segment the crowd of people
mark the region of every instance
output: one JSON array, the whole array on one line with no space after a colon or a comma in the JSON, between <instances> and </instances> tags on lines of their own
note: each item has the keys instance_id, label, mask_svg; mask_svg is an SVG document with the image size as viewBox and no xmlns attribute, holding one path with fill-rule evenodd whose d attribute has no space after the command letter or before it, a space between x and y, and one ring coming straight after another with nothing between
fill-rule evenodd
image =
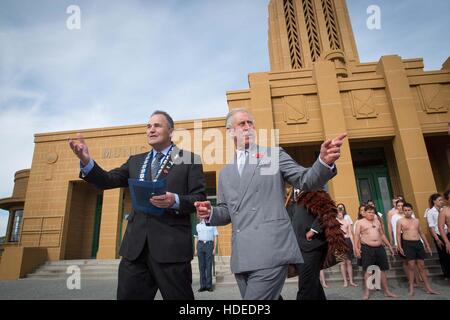
<instances>
[{"instance_id":1,"label":"crowd of people","mask_svg":"<svg viewBox=\"0 0 450 320\"><path fill-rule=\"evenodd\" d=\"M430 294L440 294L431 288L425 265L425 259L433 254L433 250L427 240L425 233L422 229L411 204L405 201L404 197L398 195L392 200L393 206L386 214L387 231L384 226L383 213L377 212L374 202L370 200L360 205L358 211L357 220L353 222L343 203L337 204L338 213L337 218L341 224L341 228L348 245L348 253L340 264L344 287L358 285L353 282L353 261L356 256L356 264L361 267L364 273L364 289L363 299L369 299L369 290L366 279L372 274L366 270L371 264L380 267L382 289L387 297L396 297L389 289L385 272L390 268L385 247L390 251L392 256L398 256L402 261L402 266L409 283L408 295L413 297L415 288L423 284L425 291ZM424 214L428 227L426 231L433 239L443 274L450 285L450 244L448 230L450 222L450 204L449 200L450 189L443 194L435 193L429 197L429 205ZM323 287L328 287L323 270L321 270L321 282Z\"/></svg>"},{"instance_id":2,"label":"crowd of people","mask_svg":"<svg viewBox=\"0 0 450 320\"><path fill-rule=\"evenodd\" d=\"M147 124L146 135L151 151L131 156L121 167L106 171L94 160L82 135L69 138L69 146L79 159L80 178L102 190L124 187L141 196L134 200L119 254L122 258L119 266L117 299L138 299L153 300L158 289L164 299L193 300L191 261L194 255L190 216L194 211L203 223L198 226L195 252L200 258L199 266L204 274L199 291L213 291L210 270L217 239L217 230L207 228L232 224L232 248L230 265L243 300L278 300L292 265L299 276L298 300L314 300L327 299L320 284L321 270L333 265L337 254L342 258L341 267L345 286L357 286L353 278L353 257L358 258L368 280L368 267L379 266L384 293L391 298L395 296L388 287L385 271L389 269L385 246L390 250L392 255L398 254L405 259L403 265L410 284L409 295L414 294L414 281L423 281L426 291L431 294L438 294L430 286L424 267L425 249L431 254L431 249L413 212L413 207L401 197L395 197L394 206L387 214L387 232L384 227L381 213L377 212L373 202L361 204L358 214L358 220L353 223L342 203L336 207L325 189L327 182L337 175L337 164L347 133L322 142L317 160L308 168L301 166L281 147L261 147L256 142L256 129L253 115L246 109L233 109L226 117L226 133L233 139L235 150L233 159L223 167L218 180L217 205L212 206L206 197L206 181L200 156L178 147L172 141L174 121L167 112L157 110L151 115ZM447 227L450 223L449 194L449 190L443 195L434 193L430 198L430 206L425 214L430 232L437 250L444 275L450 280L449 263L450 244ZM294 206L293 214L288 214L284 197L285 183L303 192L299 194L300 205ZM364 281L364 299L369 298L369 288ZM278 170L269 170L273 165Z\"/></svg>"}]
</instances>

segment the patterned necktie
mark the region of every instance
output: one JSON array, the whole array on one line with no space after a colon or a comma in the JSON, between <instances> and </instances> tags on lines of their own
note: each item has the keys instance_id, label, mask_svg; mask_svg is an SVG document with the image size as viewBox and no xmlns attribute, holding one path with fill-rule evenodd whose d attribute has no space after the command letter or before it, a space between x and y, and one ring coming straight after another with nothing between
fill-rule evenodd
<instances>
[{"instance_id":1,"label":"patterned necktie","mask_svg":"<svg viewBox=\"0 0 450 320\"><path fill-rule=\"evenodd\" d=\"M154 180L157 174L160 167L160 162L161 160L164 156L164 154L160 152L158 152L154 158L151 165L151 172L152 180Z\"/></svg>"},{"instance_id":2,"label":"patterned necktie","mask_svg":"<svg viewBox=\"0 0 450 320\"><path fill-rule=\"evenodd\" d=\"M238 171L240 176L242 176L243 169L245 165L245 162L247 151L243 152L241 152L239 153L238 164Z\"/></svg>"}]
</instances>

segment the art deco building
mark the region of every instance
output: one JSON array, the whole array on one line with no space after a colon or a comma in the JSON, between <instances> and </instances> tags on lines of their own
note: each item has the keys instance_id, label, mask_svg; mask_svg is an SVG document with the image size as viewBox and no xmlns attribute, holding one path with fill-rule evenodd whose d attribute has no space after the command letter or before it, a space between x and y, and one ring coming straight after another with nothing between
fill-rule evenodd
<instances>
[{"instance_id":1,"label":"art deco building","mask_svg":"<svg viewBox=\"0 0 450 320\"><path fill-rule=\"evenodd\" d=\"M393 195L401 194L416 207L416 214L425 230L424 212L430 194L450 188L450 143L449 132L450 112L450 58L443 63L441 70L425 71L422 58L404 59L396 55L382 56L378 61L360 62L345 0L271 0L269 6L269 40L270 71L248 74L249 88L225 93L229 108L246 107L254 114L257 128L278 129L280 143L301 165L310 166L317 158L321 142L342 132L348 132L348 140L343 146L341 159L337 162L338 174L329 184L329 189L335 201L345 203L349 214L355 219L359 202L375 199L378 211L385 213L391 208ZM126 225L124 218L131 208L129 191L125 189L100 191L78 178L79 162L67 145L67 136L75 135L76 131L35 134L35 147L31 169L16 172L13 197L0 200L0 207L10 211L10 216L6 240L0 262L0 279L17 278L26 274L45 260L80 259L118 259L118 250ZM84 130L91 153L98 163L106 169L111 169L124 163L130 155L148 151L145 133L146 125L138 125ZM218 174L223 165L211 163L204 165L210 199L214 200ZM219 229L219 255L230 256L231 225ZM225 118L202 119L203 130L212 129L225 135ZM176 122L176 128L189 130L193 135L200 134L195 121ZM178 140L181 146L195 151L194 142ZM207 147L209 143L205 138L202 146Z\"/></svg>"}]
</instances>

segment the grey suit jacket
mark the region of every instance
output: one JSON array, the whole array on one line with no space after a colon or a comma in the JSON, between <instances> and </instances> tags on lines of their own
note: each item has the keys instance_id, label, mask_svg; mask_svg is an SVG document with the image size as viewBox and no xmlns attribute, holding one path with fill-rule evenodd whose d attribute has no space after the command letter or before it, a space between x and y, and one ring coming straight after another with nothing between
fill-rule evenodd
<instances>
[{"instance_id":1,"label":"grey suit jacket","mask_svg":"<svg viewBox=\"0 0 450 320\"><path fill-rule=\"evenodd\" d=\"M275 267L281 265L302 263L303 259L288 214L284 205L285 187L284 182L286 181L297 188L307 191L321 190L329 179L336 175L336 168L332 171L317 160L311 168L305 168L299 165L281 148L269 148L254 146L249 150L248 160L240 177L236 163L226 165L220 174L218 188L218 205L214 207L209 221L210 225L219 226L232 223L232 243L231 272L239 273ZM265 174L270 170L272 174Z\"/></svg>"}]
</instances>

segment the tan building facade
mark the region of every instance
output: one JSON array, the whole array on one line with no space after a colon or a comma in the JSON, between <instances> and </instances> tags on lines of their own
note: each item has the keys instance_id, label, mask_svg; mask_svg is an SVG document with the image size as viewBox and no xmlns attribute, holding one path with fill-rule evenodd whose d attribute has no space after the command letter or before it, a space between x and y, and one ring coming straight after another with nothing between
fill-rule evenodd
<instances>
[{"instance_id":1,"label":"tan building facade","mask_svg":"<svg viewBox=\"0 0 450 320\"><path fill-rule=\"evenodd\" d=\"M424 71L422 59L403 59L398 56L382 56L378 62L360 63L347 8L344 0L271 0L269 6L269 48L271 71L249 74L249 89L226 92L229 109L247 107L255 117L257 129L276 130L280 144L302 165L309 166L317 159L320 143L342 132L348 132L348 139L343 147L341 159L337 162L338 174L329 184L331 196L338 202L343 202L352 218L356 218L359 203L371 199L375 200L378 211L385 213L392 205L391 201L393 194L401 194L413 204L424 230L426 226L423 215L430 194L450 188L450 58L444 63L441 70ZM126 189L100 191L79 179L79 162L67 145L67 136L75 135L75 131L35 134L35 147L31 170L17 171L12 198L0 199L0 207L10 211L8 230L0 262L0 279L15 279L23 276L45 260L77 259L118 259L118 249L127 224L123 217L131 210L130 194ZM105 169L112 169L124 163L130 155L149 151L145 134L146 125L139 125L86 130L82 131L94 159ZM175 126L179 133L174 142L207 158L213 147L226 153L227 143L213 140L212 135L225 136L225 117L177 122ZM218 176L224 161L209 162L203 165L207 180L208 197L214 201ZM231 226L219 228L219 255L229 256L231 252ZM193 139L186 138L187 131Z\"/></svg>"}]
</instances>

